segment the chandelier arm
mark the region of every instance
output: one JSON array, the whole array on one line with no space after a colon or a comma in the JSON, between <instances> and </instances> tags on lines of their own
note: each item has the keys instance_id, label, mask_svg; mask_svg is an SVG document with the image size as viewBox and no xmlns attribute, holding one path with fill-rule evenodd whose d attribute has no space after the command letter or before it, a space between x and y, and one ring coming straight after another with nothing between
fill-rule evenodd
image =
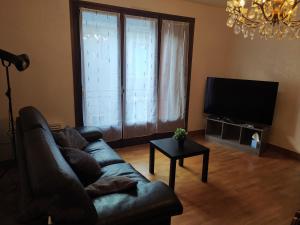
<instances>
[{"instance_id":1,"label":"chandelier arm","mask_svg":"<svg viewBox=\"0 0 300 225\"><path fill-rule=\"evenodd\" d=\"M267 16L265 13L264 8L265 3L261 4L257 3L258 2L254 2L253 4L258 6L260 9L266 21L267 20L269 22L273 21L272 20L272 16L268 17Z\"/></svg>"},{"instance_id":2,"label":"chandelier arm","mask_svg":"<svg viewBox=\"0 0 300 225\"><path fill-rule=\"evenodd\" d=\"M282 8L285 2L286 4L287 0L284 0L280 6L280 10L282 10Z\"/></svg>"},{"instance_id":3,"label":"chandelier arm","mask_svg":"<svg viewBox=\"0 0 300 225\"><path fill-rule=\"evenodd\" d=\"M295 24L295 23L300 25L300 20L291 21L290 20L288 24L285 20L281 21L286 24L285 25L289 26L289 24Z\"/></svg>"},{"instance_id":4,"label":"chandelier arm","mask_svg":"<svg viewBox=\"0 0 300 225\"><path fill-rule=\"evenodd\" d=\"M298 1L295 1L293 5L291 10L294 10L300 2L300 0L296 0Z\"/></svg>"},{"instance_id":5,"label":"chandelier arm","mask_svg":"<svg viewBox=\"0 0 300 225\"><path fill-rule=\"evenodd\" d=\"M287 15L283 16L285 17L280 17L282 16L280 12L279 17L279 19L283 21L289 16ZM280 7L280 10L281 12L284 5L287 1L288 0L284 0Z\"/></svg>"},{"instance_id":6,"label":"chandelier arm","mask_svg":"<svg viewBox=\"0 0 300 225\"><path fill-rule=\"evenodd\" d=\"M283 24L287 26L289 25L284 21L283 20Z\"/></svg>"},{"instance_id":7,"label":"chandelier arm","mask_svg":"<svg viewBox=\"0 0 300 225\"><path fill-rule=\"evenodd\" d=\"M284 20L283 23L287 26L293 28L300 28L300 19L299 21L293 21L295 22L286 23Z\"/></svg>"},{"instance_id":8,"label":"chandelier arm","mask_svg":"<svg viewBox=\"0 0 300 225\"><path fill-rule=\"evenodd\" d=\"M280 17L281 21L285 21L289 16L290 15L285 15L285 16L281 18Z\"/></svg>"},{"instance_id":9,"label":"chandelier arm","mask_svg":"<svg viewBox=\"0 0 300 225\"><path fill-rule=\"evenodd\" d=\"M241 12L240 7L236 7L235 10L238 14L242 16L242 18L243 18L248 22L251 24L247 24L245 25L251 26L253 24L257 25L260 23L256 21L250 19ZM239 22L241 21L238 21L238 19L235 20Z\"/></svg>"},{"instance_id":10,"label":"chandelier arm","mask_svg":"<svg viewBox=\"0 0 300 225\"><path fill-rule=\"evenodd\" d=\"M292 20L289 22L294 23L299 23L300 21L300 20L293 20L292 22Z\"/></svg>"},{"instance_id":11,"label":"chandelier arm","mask_svg":"<svg viewBox=\"0 0 300 225\"><path fill-rule=\"evenodd\" d=\"M292 27L293 28L299 26L297 25L298 24L294 25L290 23L288 23L284 21L282 21L284 25L286 25L288 27ZM300 24L299 23L299 25L300 25Z\"/></svg>"},{"instance_id":12,"label":"chandelier arm","mask_svg":"<svg viewBox=\"0 0 300 225\"><path fill-rule=\"evenodd\" d=\"M259 22L249 19L248 17L241 13L242 17L246 20L251 23L258 24L259 24Z\"/></svg>"},{"instance_id":13,"label":"chandelier arm","mask_svg":"<svg viewBox=\"0 0 300 225\"><path fill-rule=\"evenodd\" d=\"M259 24L259 22L251 20L243 15L242 17L246 20L248 21L246 22L245 23L246 25L251 26L254 24L255 26ZM247 23L248 22L248 25Z\"/></svg>"},{"instance_id":14,"label":"chandelier arm","mask_svg":"<svg viewBox=\"0 0 300 225\"><path fill-rule=\"evenodd\" d=\"M258 27L258 24L254 24L245 22L246 23L242 23L244 24L249 28L253 29Z\"/></svg>"},{"instance_id":15,"label":"chandelier arm","mask_svg":"<svg viewBox=\"0 0 300 225\"><path fill-rule=\"evenodd\" d=\"M298 21L291 21L290 24L293 25L295 24L300 26L300 20L296 20Z\"/></svg>"},{"instance_id":16,"label":"chandelier arm","mask_svg":"<svg viewBox=\"0 0 300 225\"><path fill-rule=\"evenodd\" d=\"M297 6L300 2L300 0L298 1L296 1L293 5L291 9L293 11Z\"/></svg>"},{"instance_id":17,"label":"chandelier arm","mask_svg":"<svg viewBox=\"0 0 300 225\"><path fill-rule=\"evenodd\" d=\"M296 0L298 1L295 1L291 9L292 10L294 10L296 7L300 2L300 0ZM289 15L285 15L287 16L281 18L282 22L283 21L289 17ZM280 9L282 10L282 8L284 3L282 4ZM285 25L289 26L288 25L288 24L285 23ZM283 1L285 2L288 0Z\"/></svg>"}]
</instances>

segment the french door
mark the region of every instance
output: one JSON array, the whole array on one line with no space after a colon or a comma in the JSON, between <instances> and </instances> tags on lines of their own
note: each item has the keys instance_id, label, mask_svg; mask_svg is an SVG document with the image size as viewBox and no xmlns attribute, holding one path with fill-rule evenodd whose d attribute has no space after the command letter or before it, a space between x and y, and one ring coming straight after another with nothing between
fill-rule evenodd
<instances>
[{"instance_id":1,"label":"french door","mask_svg":"<svg viewBox=\"0 0 300 225\"><path fill-rule=\"evenodd\" d=\"M188 99L191 49L191 30L193 24L186 21L178 21L171 18L163 19L160 14L147 16L147 13L124 13L118 6L116 10L107 10L77 6L79 10L78 17L79 30L78 28L80 55L80 72L76 79L80 76L80 95L81 111L80 116L83 124L89 126L98 126L103 130L105 139L110 141L148 136L154 134L174 131L175 127L186 127ZM78 101L74 102L78 107Z\"/></svg>"}]
</instances>

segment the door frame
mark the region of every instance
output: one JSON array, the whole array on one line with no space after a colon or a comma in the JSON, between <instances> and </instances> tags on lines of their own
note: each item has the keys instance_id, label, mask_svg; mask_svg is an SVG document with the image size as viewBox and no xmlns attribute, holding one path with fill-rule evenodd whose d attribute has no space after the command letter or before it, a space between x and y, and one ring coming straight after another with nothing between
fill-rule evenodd
<instances>
[{"instance_id":1,"label":"door frame","mask_svg":"<svg viewBox=\"0 0 300 225\"><path fill-rule=\"evenodd\" d=\"M157 68L158 80L159 78L160 59L161 47L161 36L162 20L168 20L185 22L189 23L189 43L188 56L187 87L185 113L185 129L188 130L188 124L190 92L191 72L192 66L193 44L194 40L195 18L181 16L135 9L110 5L78 0L69 0L70 12L70 24L72 51L73 82L74 90L74 100L75 122L76 126L83 126L82 92L81 67L81 54L80 31L80 8L84 8L116 13L120 13L120 28L121 36L120 40L121 50L121 84L123 89L124 67L124 63L126 60L124 53L125 49L124 37L125 19L124 15L141 16L141 17L156 18L158 21L158 29L157 36L158 44L157 55L158 53L157 62ZM152 139L171 135L172 133L168 132L163 134L155 134L145 137L134 138L129 140L123 140L115 141L116 145L120 146L127 145L131 143L136 143L136 139L140 144ZM122 110L123 111L124 106L122 100ZM122 111L122 117L125 115Z\"/></svg>"}]
</instances>

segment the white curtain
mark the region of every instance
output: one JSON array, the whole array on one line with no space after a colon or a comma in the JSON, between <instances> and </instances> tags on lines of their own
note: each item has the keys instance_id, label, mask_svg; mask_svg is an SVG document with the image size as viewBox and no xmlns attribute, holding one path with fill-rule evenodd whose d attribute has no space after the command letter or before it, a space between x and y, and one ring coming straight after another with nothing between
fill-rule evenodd
<instances>
[{"instance_id":1,"label":"white curtain","mask_svg":"<svg viewBox=\"0 0 300 225\"><path fill-rule=\"evenodd\" d=\"M80 17L82 76L83 123L87 126L97 126L102 129L106 140L110 141L150 135L159 132L173 131L178 127L185 127L185 117L187 81L187 70L189 27L189 23L162 20L161 48L159 77L157 73L157 53L158 43L157 36L158 23L157 19L125 15L124 46L124 73L123 82L121 78L121 52L120 15L116 13L97 11L81 8Z\"/></svg>"},{"instance_id":2,"label":"white curtain","mask_svg":"<svg viewBox=\"0 0 300 225\"><path fill-rule=\"evenodd\" d=\"M107 140L116 140L122 138L122 126L121 95L120 57L119 14L81 9L81 30L82 77L83 117L84 125L89 126L99 126L104 132L104 138Z\"/></svg>"},{"instance_id":3,"label":"white curtain","mask_svg":"<svg viewBox=\"0 0 300 225\"><path fill-rule=\"evenodd\" d=\"M185 127L185 114L187 93L187 70L189 38L189 24L184 22L171 21L167 20L163 20L162 24L161 49L161 55L159 83L159 111L158 132L174 131L178 127Z\"/></svg>"},{"instance_id":4,"label":"white curtain","mask_svg":"<svg viewBox=\"0 0 300 225\"><path fill-rule=\"evenodd\" d=\"M124 109L125 113L124 118L123 137L126 138L136 137L149 135L155 133L157 120L157 38L157 20L149 18L129 16L125 16L125 56L126 61L124 85L125 89L124 103Z\"/></svg>"}]
</instances>

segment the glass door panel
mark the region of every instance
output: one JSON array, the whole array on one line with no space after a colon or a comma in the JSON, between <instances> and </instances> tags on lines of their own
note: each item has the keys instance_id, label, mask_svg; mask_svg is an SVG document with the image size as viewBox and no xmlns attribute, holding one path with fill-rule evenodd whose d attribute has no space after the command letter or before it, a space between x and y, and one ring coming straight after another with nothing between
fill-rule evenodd
<instances>
[{"instance_id":1,"label":"glass door panel","mask_svg":"<svg viewBox=\"0 0 300 225\"><path fill-rule=\"evenodd\" d=\"M83 119L85 126L97 126L102 129L106 140L117 140L122 138L122 121L121 92L120 48L120 18L119 14L106 12L81 9L81 16L80 20L81 30L80 28L81 36L82 82Z\"/></svg>"}]
</instances>

